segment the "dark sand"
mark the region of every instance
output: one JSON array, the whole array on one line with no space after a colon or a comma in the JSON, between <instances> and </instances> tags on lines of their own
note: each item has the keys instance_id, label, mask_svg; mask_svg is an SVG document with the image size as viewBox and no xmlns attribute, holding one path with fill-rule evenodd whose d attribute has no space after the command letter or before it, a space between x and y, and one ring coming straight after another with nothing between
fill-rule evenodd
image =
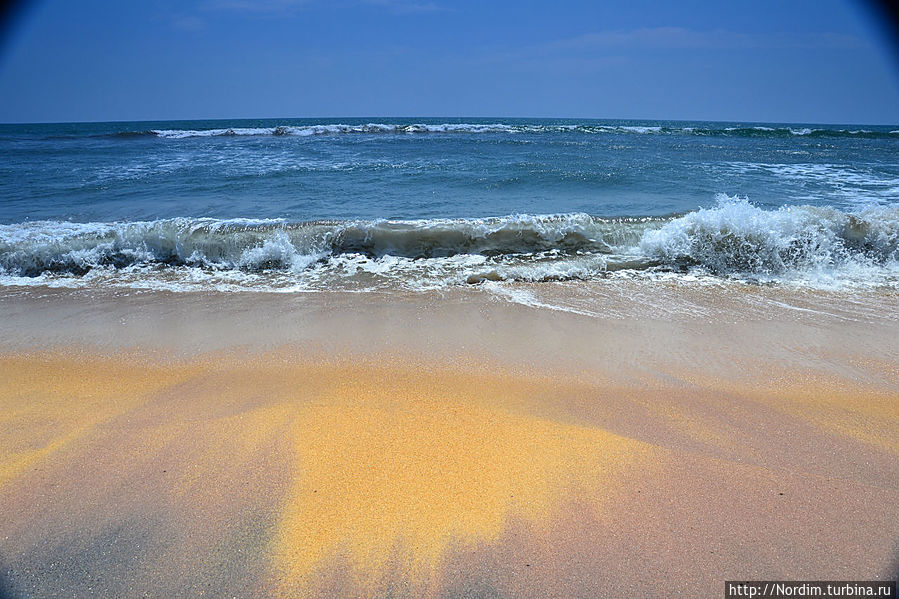
<instances>
[{"instance_id":1,"label":"dark sand","mask_svg":"<svg viewBox=\"0 0 899 599\"><path fill-rule=\"evenodd\" d=\"M657 283L594 288L605 313L591 316L505 303L479 291L459 290L445 295L120 293L58 290L3 290L0 296L0 592L10 597L596 597L721 596L726 579L894 579L899 538L899 313L895 296L856 297L761 288L688 290ZM540 301L571 290L544 285Z\"/></svg>"}]
</instances>

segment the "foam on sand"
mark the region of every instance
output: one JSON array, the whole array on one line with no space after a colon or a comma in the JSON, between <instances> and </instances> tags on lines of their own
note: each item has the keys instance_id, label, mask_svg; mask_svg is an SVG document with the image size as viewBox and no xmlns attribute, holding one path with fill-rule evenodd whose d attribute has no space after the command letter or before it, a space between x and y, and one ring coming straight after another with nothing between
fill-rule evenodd
<instances>
[{"instance_id":1,"label":"foam on sand","mask_svg":"<svg viewBox=\"0 0 899 599\"><path fill-rule=\"evenodd\" d=\"M194 294L2 290L4 354L0 355L0 510L0 547L10 588L30 596L70 594L190 596L381 597L400 591L416 597L499 596L655 596L672 587L694 596L719 589L722 571L775 574L787 564L797 578L831 568L845 580L881 577L894 548L899 492L897 485L895 319L868 320L865 306L833 300L829 292L804 293L764 286L738 291L628 281L617 300L607 293L591 312L539 307L576 307L580 297L547 297L544 285L512 305L468 286L435 300L438 294ZM685 296L702 310L670 311ZM670 309L658 314L636 314L638 304ZM734 522L747 523L734 543Z\"/></svg>"}]
</instances>

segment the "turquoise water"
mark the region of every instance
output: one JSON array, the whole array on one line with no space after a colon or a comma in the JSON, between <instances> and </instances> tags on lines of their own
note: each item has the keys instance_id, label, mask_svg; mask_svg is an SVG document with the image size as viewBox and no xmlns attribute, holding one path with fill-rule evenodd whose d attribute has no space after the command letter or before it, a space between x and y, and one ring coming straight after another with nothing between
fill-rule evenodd
<instances>
[{"instance_id":1,"label":"turquoise water","mask_svg":"<svg viewBox=\"0 0 899 599\"><path fill-rule=\"evenodd\" d=\"M899 127L681 122L487 119L366 119L244 120L24 125L0 125L0 278L4 284L118 285L232 289L428 288L493 281L549 281L682 274L804 284L895 286L899 255Z\"/></svg>"}]
</instances>

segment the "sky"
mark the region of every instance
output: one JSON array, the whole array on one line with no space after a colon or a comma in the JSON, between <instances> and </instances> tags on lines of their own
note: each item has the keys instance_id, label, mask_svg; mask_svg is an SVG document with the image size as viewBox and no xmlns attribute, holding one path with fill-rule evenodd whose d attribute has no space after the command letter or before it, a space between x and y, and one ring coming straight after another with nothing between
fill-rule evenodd
<instances>
[{"instance_id":1,"label":"sky","mask_svg":"<svg viewBox=\"0 0 899 599\"><path fill-rule=\"evenodd\" d=\"M0 40L0 122L34 122L360 116L463 116L663 119L809 123L899 124L899 58L888 32L868 5L848 0L570 0L141 0L35 0L21 9Z\"/></svg>"}]
</instances>

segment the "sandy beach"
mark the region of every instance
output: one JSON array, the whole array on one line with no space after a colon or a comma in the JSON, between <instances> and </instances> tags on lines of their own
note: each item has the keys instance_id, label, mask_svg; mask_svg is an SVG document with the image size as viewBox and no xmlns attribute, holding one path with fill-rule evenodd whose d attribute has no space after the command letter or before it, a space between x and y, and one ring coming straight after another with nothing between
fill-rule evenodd
<instances>
[{"instance_id":1,"label":"sandy beach","mask_svg":"<svg viewBox=\"0 0 899 599\"><path fill-rule=\"evenodd\" d=\"M899 547L899 323L894 296L868 293L863 300L830 292L752 286L708 288L630 281L587 289L603 312L539 307L573 305L574 290L563 285L532 286L530 307L472 288L437 294L219 294L7 288L0 295L0 577L0 595L7 597L596 597L721 596L725 579L852 580L896 578Z\"/></svg>"},{"instance_id":2,"label":"sandy beach","mask_svg":"<svg viewBox=\"0 0 899 599\"><path fill-rule=\"evenodd\" d=\"M341 0L21 1L0 4L0 599L648 599L896 596L899 564L899 11L883 0L774 2Z\"/></svg>"}]
</instances>

